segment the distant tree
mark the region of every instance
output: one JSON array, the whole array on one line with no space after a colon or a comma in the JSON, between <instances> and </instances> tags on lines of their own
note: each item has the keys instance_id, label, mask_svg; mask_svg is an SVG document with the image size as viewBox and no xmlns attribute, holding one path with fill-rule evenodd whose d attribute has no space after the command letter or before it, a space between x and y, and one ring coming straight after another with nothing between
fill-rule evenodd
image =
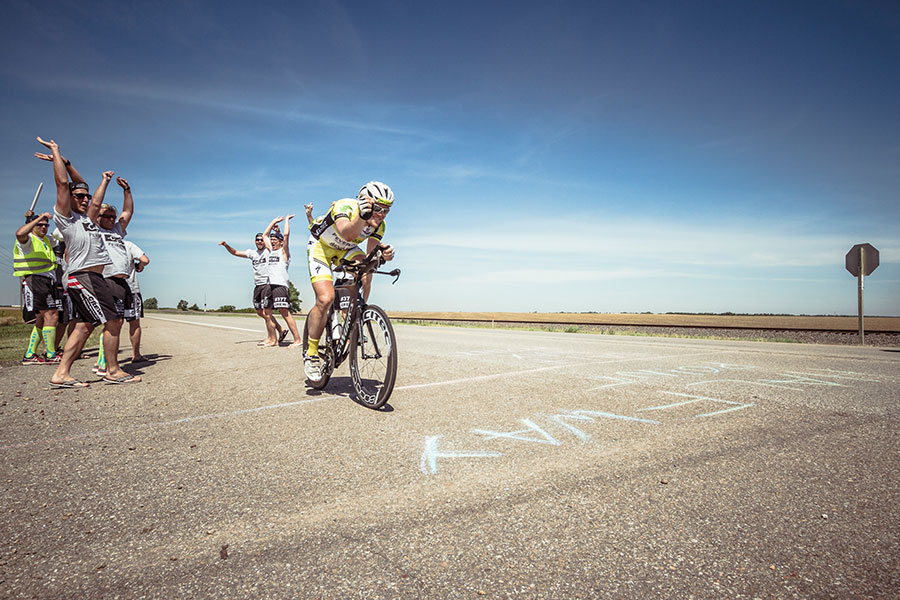
<instances>
[{"instance_id":1,"label":"distant tree","mask_svg":"<svg viewBox=\"0 0 900 600\"><path fill-rule=\"evenodd\" d=\"M195 311L199 311L200 309L196 302L188 308L188 310Z\"/></svg>"},{"instance_id":2,"label":"distant tree","mask_svg":"<svg viewBox=\"0 0 900 600\"><path fill-rule=\"evenodd\" d=\"M149 309L158 309L158 300L154 296L143 301L144 308Z\"/></svg>"},{"instance_id":3,"label":"distant tree","mask_svg":"<svg viewBox=\"0 0 900 600\"><path fill-rule=\"evenodd\" d=\"M177 309L183 311L187 311L188 309L188 304L186 300L182 299L180 299L177 305Z\"/></svg>"},{"instance_id":4,"label":"distant tree","mask_svg":"<svg viewBox=\"0 0 900 600\"><path fill-rule=\"evenodd\" d=\"M300 311L300 304L301 304L299 291L295 287L292 282L289 282L289 299L290 309L291 313Z\"/></svg>"},{"instance_id":5,"label":"distant tree","mask_svg":"<svg viewBox=\"0 0 900 600\"><path fill-rule=\"evenodd\" d=\"M219 308L217 312L235 312L236 308L234 305L224 305Z\"/></svg>"}]
</instances>

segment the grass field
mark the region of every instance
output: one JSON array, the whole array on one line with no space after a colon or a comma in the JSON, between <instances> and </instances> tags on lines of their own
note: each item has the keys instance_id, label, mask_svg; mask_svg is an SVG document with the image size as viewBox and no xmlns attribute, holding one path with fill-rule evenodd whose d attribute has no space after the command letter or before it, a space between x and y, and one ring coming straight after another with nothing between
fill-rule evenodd
<instances>
[{"instance_id":1,"label":"grass field","mask_svg":"<svg viewBox=\"0 0 900 600\"><path fill-rule=\"evenodd\" d=\"M0 362L19 361L24 355L33 326L22 321L21 310L17 308L0 308ZM86 344L85 348L93 348L98 346L102 329L98 328L94 331ZM38 353L44 353L43 343L41 343ZM39 367L52 368L48 366L38 365Z\"/></svg>"},{"instance_id":2,"label":"grass field","mask_svg":"<svg viewBox=\"0 0 900 600\"><path fill-rule=\"evenodd\" d=\"M471 321L567 325L722 328L744 328L774 330L821 330L858 332L858 317L852 316L739 315L657 314L569 313L453 312L417 312L388 310L388 314L392 319L412 322L434 320ZM900 317L890 317L866 316L865 327L867 332L900 333ZM210 311L205 313L226 316L243 316L258 318L255 313L215 313ZM157 311L147 311L189 316L194 312L169 309ZM295 313L299 317L304 318L306 313Z\"/></svg>"},{"instance_id":3,"label":"grass field","mask_svg":"<svg viewBox=\"0 0 900 600\"><path fill-rule=\"evenodd\" d=\"M713 315L677 314L617 314L595 313L515 313L411 312L389 311L390 318L408 320L449 319L463 321L488 321L515 323L541 323L571 325L632 326L660 327L735 328L747 328L773 330L811 330L858 331L858 317L852 316ZM900 333L900 317L865 317L865 328L867 332Z\"/></svg>"}]
</instances>

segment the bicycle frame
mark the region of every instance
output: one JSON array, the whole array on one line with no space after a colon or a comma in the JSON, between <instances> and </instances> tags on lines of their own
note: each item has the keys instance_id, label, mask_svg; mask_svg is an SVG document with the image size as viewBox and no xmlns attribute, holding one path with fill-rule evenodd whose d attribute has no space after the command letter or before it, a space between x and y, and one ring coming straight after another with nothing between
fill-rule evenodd
<instances>
[{"instance_id":1,"label":"bicycle frame","mask_svg":"<svg viewBox=\"0 0 900 600\"><path fill-rule=\"evenodd\" d=\"M354 327L362 327L362 316L367 305L363 292L363 277L370 273L387 275L395 277L393 284L399 278L400 270L396 269L390 272L376 271L379 266L384 263L380 253L381 248L377 248L358 264L345 261L335 270L341 270L352 275L352 282L335 286L335 299L326 316L326 321L324 333L331 347L334 361L333 369L337 369L348 357L351 350L349 342L351 332ZM333 339L331 329L334 311L344 311L339 305L339 289L348 292L350 297L346 317L343 322L339 339ZM359 340L365 339L364 332L360 331ZM377 356L381 354L376 345L375 350Z\"/></svg>"}]
</instances>

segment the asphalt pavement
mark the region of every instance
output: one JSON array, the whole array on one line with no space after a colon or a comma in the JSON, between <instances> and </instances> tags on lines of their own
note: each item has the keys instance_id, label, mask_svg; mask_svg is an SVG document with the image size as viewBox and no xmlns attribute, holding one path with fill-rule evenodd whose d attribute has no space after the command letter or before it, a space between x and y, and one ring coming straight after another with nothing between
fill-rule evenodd
<instances>
[{"instance_id":1,"label":"asphalt pavement","mask_svg":"<svg viewBox=\"0 0 900 600\"><path fill-rule=\"evenodd\" d=\"M143 350L151 361L122 367L145 378L143 383L60 391L47 388L51 366L0 367L0 460L5 499L0 520L0 597L13 598L876 598L895 597L900 586L900 443L900 349L678 339L395 325L400 355L397 384L385 410L373 411L354 402L346 364L322 392L305 388L299 349L256 347L264 332L261 319L194 315L144 318ZM91 355L74 367L74 376L90 379Z\"/></svg>"}]
</instances>

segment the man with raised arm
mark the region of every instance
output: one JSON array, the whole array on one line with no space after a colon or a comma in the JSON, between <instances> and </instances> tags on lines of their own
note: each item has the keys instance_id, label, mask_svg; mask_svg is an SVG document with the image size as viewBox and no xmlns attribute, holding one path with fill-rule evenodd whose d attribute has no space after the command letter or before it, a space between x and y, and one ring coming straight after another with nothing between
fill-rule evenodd
<instances>
[{"instance_id":1,"label":"man with raised arm","mask_svg":"<svg viewBox=\"0 0 900 600\"><path fill-rule=\"evenodd\" d=\"M258 233L255 237L255 249L249 249L242 251L237 251L224 241L219 242L229 253L237 257L250 259L252 264L254 280L253 305L257 313L266 322L267 338L258 346L267 347L276 347L286 335L287 331L281 329L273 315L272 308L272 300L269 282L269 274L268 265L269 251L265 246L263 233Z\"/></svg>"},{"instance_id":2,"label":"man with raised arm","mask_svg":"<svg viewBox=\"0 0 900 600\"><path fill-rule=\"evenodd\" d=\"M44 213L40 215L28 217L28 222L16 231L16 243L14 247L14 276L23 277L23 313L33 314L35 319L28 347L22 360L22 365L52 363L58 363L60 359L56 352L56 330L60 297L56 281L56 260L50 236L47 235L51 213ZM45 344L46 359L35 352L42 339Z\"/></svg>"},{"instance_id":3,"label":"man with raised arm","mask_svg":"<svg viewBox=\"0 0 900 600\"><path fill-rule=\"evenodd\" d=\"M292 333L293 341L289 347L300 347L302 344L295 321L290 313L289 282L288 270L290 262L289 240L290 236L290 220L296 215L288 215L284 217L276 217L269 225L264 233L264 242L269 253L268 261L269 279L274 308L279 311ZM274 230L280 220L284 220L284 233Z\"/></svg>"},{"instance_id":4,"label":"man with raised arm","mask_svg":"<svg viewBox=\"0 0 900 600\"><path fill-rule=\"evenodd\" d=\"M339 263L341 259L351 260L360 259L380 245L385 231L384 220L393 205L394 195L389 186L377 181L370 181L359 190L356 199L344 198L333 203L323 219L316 219L310 226L310 236L307 247L310 280L317 299L307 317L309 333L307 353L304 359L304 373L310 381L321 381L323 362L318 352L319 340L324 330L327 312L335 297L333 281L332 265ZM384 246L383 255L384 260L392 260L394 256L393 246ZM370 274L363 280L364 296L368 300L371 282ZM367 252L363 253L358 245L367 239Z\"/></svg>"},{"instance_id":5,"label":"man with raised arm","mask_svg":"<svg viewBox=\"0 0 900 600\"><path fill-rule=\"evenodd\" d=\"M134 297L127 280L130 273L133 269L125 244L124 238L127 234L127 228L134 214L134 202L130 185L123 177L117 177L117 183L123 190L123 203L121 215L117 215L117 209L110 203L101 203L97 222L110 257L110 263L104 266L103 275L113 299L116 314L115 318L110 320L110 326L120 332L115 337L116 342L120 341L122 327L126 318L130 321L134 319ZM106 357L105 344L100 347L96 373L103 378L108 372L108 361L113 357ZM118 357L118 343L115 350Z\"/></svg>"},{"instance_id":6,"label":"man with raised arm","mask_svg":"<svg viewBox=\"0 0 900 600\"><path fill-rule=\"evenodd\" d=\"M72 167L69 161L64 160L55 141L46 141L38 137L37 141L50 149L57 195L54 211L54 222L63 235L69 258L69 275L67 287L76 310L78 322L66 343L63 356L50 381L51 387L62 388L90 387L89 385L74 378L70 372L72 365L96 325L104 325L102 342L107 359L107 374L104 379L111 383L135 383L141 381L140 377L129 375L119 367L117 356L120 327L116 327L116 311L113 297L102 274L104 267L112 261L97 223L101 205L108 185L113 176L113 171L105 171L93 197L88 186ZM46 161L46 155L35 154Z\"/></svg>"}]
</instances>

